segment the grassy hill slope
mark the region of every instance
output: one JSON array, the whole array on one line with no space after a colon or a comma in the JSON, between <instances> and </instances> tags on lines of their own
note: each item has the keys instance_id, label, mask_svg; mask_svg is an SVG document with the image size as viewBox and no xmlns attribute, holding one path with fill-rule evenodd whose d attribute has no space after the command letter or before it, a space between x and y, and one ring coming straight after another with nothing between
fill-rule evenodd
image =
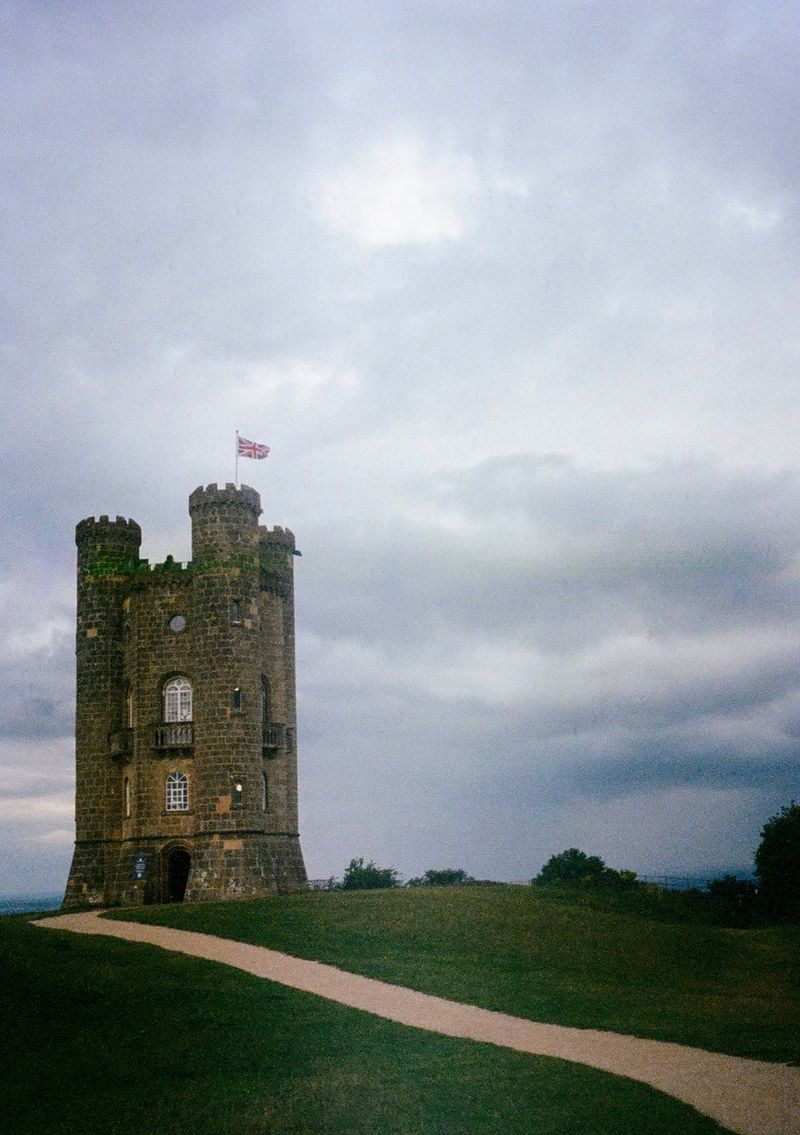
<instances>
[{"instance_id":1,"label":"grassy hill slope","mask_svg":"<svg viewBox=\"0 0 800 1135\"><path fill-rule=\"evenodd\" d=\"M667 896L559 894L532 888L494 886L318 893L254 902L151 908L121 915L256 943L427 992L543 1021L606 1029L768 1060L800 1060L800 936L795 928L728 930L692 922L686 908Z\"/></svg>"},{"instance_id":2,"label":"grassy hill slope","mask_svg":"<svg viewBox=\"0 0 800 1135\"><path fill-rule=\"evenodd\" d=\"M5 1130L14 1135L151 1135L418 1135L631 1135L712 1135L722 1129L689 1108L646 1087L587 1068L408 1029L223 967L144 946L36 928L21 917L0 917L0 995L4 1011L0 1068L0 1112ZM355 917L364 902L359 895L342 902L330 895L254 905L249 915L262 922L266 909L273 920L319 917L327 904L341 914L348 906ZM207 907L195 917L214 919L214 908Z\"/></svg>"}]
</instances>

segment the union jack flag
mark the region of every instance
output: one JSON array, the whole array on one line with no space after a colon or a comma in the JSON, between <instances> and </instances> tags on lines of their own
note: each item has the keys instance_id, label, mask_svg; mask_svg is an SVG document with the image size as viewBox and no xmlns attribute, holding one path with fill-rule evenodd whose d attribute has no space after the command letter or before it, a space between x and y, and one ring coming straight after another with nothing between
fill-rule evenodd
<instances>
[{"instance_id":1,"label":"union jack flag","mask_svg":"<svg viewBox=\"0 0 800 1135\"><path fill-rule=\"evenodd\" d=\"M266 445L238 437L238 455L258 460L265 459L268 455L270 451L270 447Z\"/></svg>"}]
</instances>

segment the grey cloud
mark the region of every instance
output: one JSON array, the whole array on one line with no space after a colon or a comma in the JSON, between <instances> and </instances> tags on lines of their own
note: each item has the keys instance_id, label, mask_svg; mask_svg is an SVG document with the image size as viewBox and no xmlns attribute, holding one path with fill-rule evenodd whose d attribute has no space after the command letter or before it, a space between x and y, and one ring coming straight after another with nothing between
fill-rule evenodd
<instances>
[{"instance_id":1,"label":"grey cloud","mask_svg":"<svg viewBox=\"0 0 800 1135\"><path fill-rule=\"evenodd\" d=\"M557 773L532 786L528 792L542 803L591 798L602 801L635 793L649 792L678 787L702 786L706 788L768 791L779 799L790 796L800 778L800 751L795 747L784 755L773 752L765 754L764 759L744 759L730 753L708 752L687 755L678 748L670 752L668 741L661 741L633 755L625 754L616 759L598 763L588 762L567 765Z\"/></svg>"},{"instance_id":2,"label":"grey cloud","mask_svg":"<svg viewBox=\"0 0 800 1135\"><path fill-rule=\"evenodd\" d=\"M74 788L74 777L64 769L42 769L37 776L29 777L22 773L20 783L3 785L3 799L29 800L35 803L38 799L49 798L66 792L71 795ZM40 823L39 817L34 815L32 819Z\"/></svg>"},{"instance_id":3,"label":"grey cloud","mask_svg":"<svg viewBox=\"0 0 800 1135\"><path fill-rule=\"evenodd\" d=\"M604 5L412 3L214 4L200 0L188 10L11 6L4 20L7 275L0 292L5 425L0 466L9 531L1 554L14 603L2 633L26 633L56 612L72 619L73 525L84 516L119 512L143 524L146 555L188 557L187 495L198 483L231 479L234 428L274 446L265 468L239 470L262 491L266 522L292 526L305 556L296 569L305 849L324 875L359 854L409 854L404 870L417 874L446 851L481 854L487 872L516 871L513 849L536 826L542 860L583 831L565 805L509 792L518 764L557 793L598 800L597 826L647 767L653 802L676 780L702 797L703 775L733 794L727 812L743 847L756 816L735 800L775 809L794 772L798 661L797 300L797 16L790 6L741 3ZM397 138L411 138L426 158L460 161L469 172L459 239L368 248L326 223L318 198L326 178ZM67 757L33 753L71 730L72 645L0 662L0 720L7 745L57 778ZM351 376L347 395L259 384L259 371L288 375L296 363ZM635 810L618 819L636 829Z\"/></svg>"},{"instance_id":4,"label":"grey cloud","mask_svg":"<svg viewBox=\"0 0 800 1135\"><path fill-rule=\"evenodd\" d=\"M5 688L0 709L0 737L11 738L60 737L71 735L74 718L74 710L71 699L66 698L57 702L45 697L30 697L30 688L19 684Z\"/></svg>"},{"instance_id":5,"label":"grey cloud","mask_svg":"<svg viewBox=\"0 0 800 1135\"><path fill-rule=\"evenodd\" d=\"M717 629L793 622L800 598L800 578L794 570L800 514L800 486L792 476L730 474L710 465L667 466L610 473L583 468L564 458L522 455L490 461L459 473L442 474L408 487L411 502L416 493L424 514L433 507L433 522L395 524L391 530L340 545L333 533L312 529L304 540L312 554L319 548L319 594L337 597L308 612L313 624L333 631L355 625L363 638L423 638L445 622L536 643L548 650L568 650L629 629L648 634L707 633ZM390 616L377 622L369 616L378 607ZM456 515L455 531L447 518Z\"/></svg>"}]
</instances>

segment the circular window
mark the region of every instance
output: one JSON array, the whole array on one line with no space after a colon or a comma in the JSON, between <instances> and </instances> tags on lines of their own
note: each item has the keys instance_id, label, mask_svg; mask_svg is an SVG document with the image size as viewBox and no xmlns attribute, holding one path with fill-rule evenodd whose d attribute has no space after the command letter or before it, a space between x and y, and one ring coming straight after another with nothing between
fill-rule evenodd
<instances>
[{"instance_id":1,"label":"circular window","mask_svg":"<svg viewBox=\"0 0 800 1135\"><path fill-rule=\"evenodd\" d=\"M183 631L186 626L186 620L184 616L180 614L176 614L170 619L169 626L170 630L177 633Z\"/></svg>"}]
</instances>

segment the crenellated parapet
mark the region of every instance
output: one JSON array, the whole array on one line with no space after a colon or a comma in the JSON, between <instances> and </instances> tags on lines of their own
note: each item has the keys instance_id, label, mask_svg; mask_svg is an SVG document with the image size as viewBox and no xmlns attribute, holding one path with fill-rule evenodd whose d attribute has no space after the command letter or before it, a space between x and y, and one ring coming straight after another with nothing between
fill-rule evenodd
<instances>
[{"instance_id":1,"label":"crenellated parapet","mask_svg":"<svg viewBox=\"0 0 800 1135\"><path fill-rule=\"evenodd\" d=\"M131 584L131 593L141 594L151 589L163 590L178 587L184 590L190 588L193 581L193 566L191 562L187 563L174 560L171 556L167 556L164 562L152 564L146 559L139 560Z\"/></svg>"},{"instance_id":2,"label":"crenellated parapet","mask_svg":"<svg viewBox=\"0 0 800 1135\"><path fill-rule=\"evenodd\" d=\"M263 525L259 527L259 536L260 540L269 543L283 546L294 552L295 548L295 538L294 533L290 530L277 525L270 529Z\"/></svg>"},{"instance_id":3,"label":"crenellated parapet","mask_svg":"<svg viewBox=\"0 0 800 1135\"><path fill-rule=\"evenodd\" d=\"M191 494L189 500L189 510L191 515L200 510L224 508L231 506L250 510L255 512L256 516L261 514L260 494L250 486L243 485L239 487L229 482L222 488L216 483L212 483L207 486L198 486Z\"/></svg>"},{"instance_id":4,"label":"crenellated parapet","mask_svg":"<svg viewBox=\"0 0 800 1135\"><path fill-rule=\"evenodd\" d=\"M119 516L113 520L102 514L99 518L89 517L77 523L75 536L78 553L78 569L90 575L103 575L126 574L134 570L139 562L139 551L141 544L141 527L136 521Z\"/></svg>"}]
</instances>

